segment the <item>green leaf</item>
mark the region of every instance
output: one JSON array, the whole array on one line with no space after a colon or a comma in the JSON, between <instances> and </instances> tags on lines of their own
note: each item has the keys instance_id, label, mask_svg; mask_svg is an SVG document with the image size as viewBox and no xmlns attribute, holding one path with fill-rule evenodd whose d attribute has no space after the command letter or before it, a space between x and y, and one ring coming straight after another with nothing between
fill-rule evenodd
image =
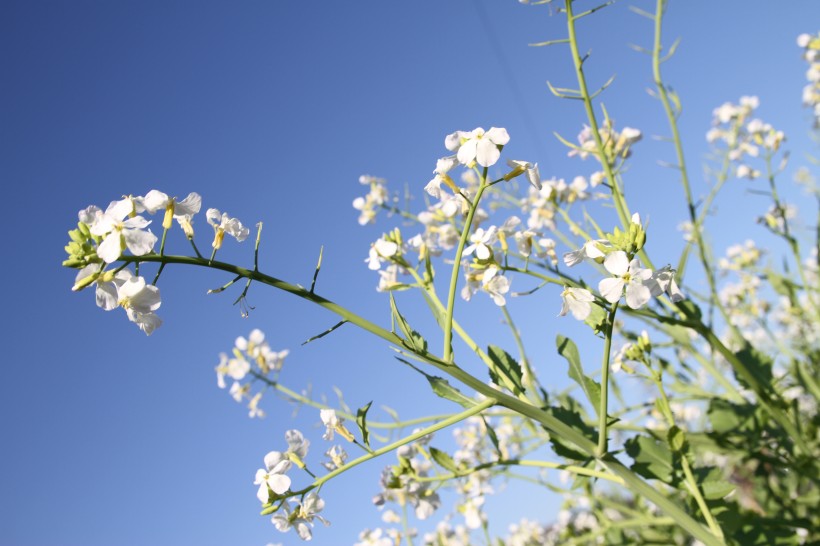
<instances>
[{"instance_id":1,"label":"green leaf","mask_svg":"<svg viewBox=\"0 0 820 546\"><path fill-rule=\"evenodd\" d=\"M417 353L425 353L427 349L427 342L419 333L412 329L398 310L392 291L390 294L390 303L392 315L396 323L404 336L406 346Z\"/></svg>"},{"instance_id":2,"label":"green leaf","mask_svg":"<svg viewBox=\"0 0 820 546\"><path fill-rule=\"evenodd\" d=\"M722 499L731 493L735 490L735 486L727 481L721 480L715 481L707 481L700 484L703 494L705 499L710 500Z\"/></svg>"},{"instance_id":3,"label":"green leaf","mask_svg":"<svg viewBox=\"0 0 820 546\"><path fill-rule=\"evenodd\" d=\"M459 473L459 469L455 462L450 455L444 452L433 447L430 447L430 453L434 461L442 467L447 470L454 473Z\"/></svg>"},{"instance_id":4,"label":"green leaf","mask_svg":"<svg viewBox=\"0 0 820 546\"><path fill-rule=\"evenodd\" d=\"M559 334L556 339L559 354L565 358L569 364L568 376L580 385L587 399L591 403L597 415L600 409L601 385L585 375L581 363L577 347L572 340Z\"/></svg>"},{"instance_id":5,"label":"green leaf","mask_svg":"<svg viewBox=\"0 0 820 546\"><path fill-rule=\"evenodd\" d=\"M590 307L590 313L584 322L593 329L593 331L597 334L603 331L607 318L607 314L603 308L596 304L592 304Z\"/></svg>"},{"instance_id":6,"label":"green leaf","mask_svg":"<svg viewBox=\"0 0 820 546\"><path fill-rule=\"evenodd\" d=\"M673 454L665 444L661 444L651 437L639 435L628 440L625 444L626 452L632 457L635 462L631 467L634 471L648 479L657 479L667 483L672 481L674 469L673 464Z\"/></svg>"},{"instance_id":7,"label":"green leaf","mask_svg":"<svg viewBox=\"0 0 820 546\"><path fill-rule=\"evenodd\" d=\"M545 411L566 424L580 432L592 441L597 443L597 431L585 423L578 412L564 407L556 406L546 408ZM554 450L557 455L570 459L580 461L585 461L589 459L589 455L582 451L573 444L554 434L550 434L550 441Z\"/></svg>"},{"instance_id":8,"label":"green leaf","mask_svg":"<svg viewBox=\"0 0 820 546\"><path fill-rule=\"evenodd\" d=\"M499 441L497 435L495 431L489 424L483 416L481 417L486 429L488 437L489 437L500 459L504 457L504 456L501 450Z\"/></svg>"},{"instance_id":9,"label":"green leaf","mask_svg":"<svg viewBox=\"0 0 820 546\"><path fill-rule=\"evenodd\" d=\"M506 378L512 386L511 390L517 395L524 392L524 388L522 382L522 370L518 362L501 348L491 345L489 345L487 352L494 366L490 370L490 377L493 382L500 386L509 386L506 381L500 381L501 377Z\"/></svg>"},{"instance_id":10,"label":"green leaf","mask_svg":"<svg viewBox=\"0 0 820 546\"><path fill-rule=\"evenodd\" d=\"M767 279L774 290L779 294L788 297L792 302L796 291L796 284L791 280L771 270L766 270L765 273Z\"/></svg>"},{"instance_id":11,"label":"green leaf","mask_svg":"<svg viewBox=\"0 0 820 546\"><path fill-rule=\"evenodd\" d=\"M466 408L472 407L476 404L475 400L468 397L456 388L449 384L449 383L446 379L439 377L425 374L427 379L431 386L434 393L440 397L457 403Z\"/></svg>"},{"instance_id":12,"label":"green leaf","mask_svg":"<svg viewBox=\"0 0 820 546\"><path fill-rule=\"evenodd\" d=\"M747 388L754 390L758 387L767 390L771 388L773 378L772 367L772 360L766 355L758 351L748 344L735 354L749 374L749 376L743 373L738 373L738 370L734 370L736 378L741 385ZM755 381L757 385L753 384Z\"/></svg>"},{"instance_id":13,"label":"green leaf","mask_svg":"<svg viewBox=\"0 0 820 546\"><path fill-rule=\"evenodd\" d=\"M425 376L429 383L434 393L440 397L457 403L465 408L469 408L475 406L476 402L451 385L446 379L428 374L403 358L396 357L399 361L408 366L417 372Z\"/></svg>"},{"instance_id":14,"label":"green leaf","mask_svg":"<svg viewBox=\"0 0 820 546\"><path fill-rule=\"evenodd\" d=\"M700 320L702 316L702 313L700 309L695 303L688 299L677 303L677 307L687 316L695 319Z\"/></svg>"},{"instance_id":15,"label":"green leaf","mask_svg":"<svg viewBox=\"0 0 820 546\"><path fill-rule=\"evenodd\" d=\"M750 422L756 411L756 406L749 404L738 405L723 399L714 399L710 401L707 413L714 432L720 434L732 432L739 433L746 431Z\"/></svg>"},{"instance_id":16,"label":"green leaf","mask_svg":"<svg viewBox=\"0 0 820 546\"><path fill-rule=\"evenodd\" d=\"M362 436L363 443L368 447L370 446L369 441L369 433L367 429L366 418L367 413L370 408L372 404L372 401L357 410L356 422L361 432Z\"/></svg>"},{"instance_id":17,"label":"green leaf","mask_svg":"<svg viewBox=\"0 0 820 546\"><path fill-rule=\"evenodd\" d=\"M667 441L672 451L677 452L681 452L684 448L686 444L686 439L685 434L683 430L676 426L672 426L667 433Z\"/></svg>"}]
</instances>

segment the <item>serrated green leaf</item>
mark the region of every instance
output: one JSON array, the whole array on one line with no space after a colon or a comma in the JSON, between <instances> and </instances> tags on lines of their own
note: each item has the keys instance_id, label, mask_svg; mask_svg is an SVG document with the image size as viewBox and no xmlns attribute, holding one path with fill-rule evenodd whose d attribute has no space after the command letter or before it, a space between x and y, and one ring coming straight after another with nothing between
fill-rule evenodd
<instances>
[{"instance_id":1,"label":"serrated green leaf","mask_svg":"<svg viewBox=\"0 0 820 546\"><path fill-rule=\"evenodd\" d=\"M665 444L661 444L651 437L639 435L628 440L625 444L627 454L631 456L635 462L631 467L634 471L648 479L657 479L667 483L671 482L673 475L673 454Z\"/></svg>"},{"instance_id":2,"label":"serrated green leaf","mask_svg":"<svg viewBox=\"0 0 820 546\"><path fill-rule=\"evenodd\" d=\"M372 401L357 410L356 422L361 432L362 436L363 443L369 448L369 433L367 428L366 419L366 415L372 404Z\"/></svg>"},{"instance_id":3,"label":"serrated green leaf","mask_svg":"<svg viewBox=\"0 0 820 546\"><path fill-rule=\"evenodd\" d=\"M494 366L490 370L490 376L492 381L501 386L509 386L508 383L512 385L511 390L517 395L524 392L524 388L522 382L522 369L518 362L501 348L491 345L489 345L487 352ZM500 380L503 376L508 382Z\"/></svg>"},{"instance_id":4,"label":"serrated green leaf","mask_svg":"<svg viewBox=\"0 0 820 546\"><path fill-rule=\"evenodd\" d=\"M556 339L559 354L565 358L569 364L568 376L580 385L587 399L591 403L597 415L600 409L601 389L601 385L585 375L581 363L577 347L572 340L559 334Z\"/></svg>"},{"instance_id":5,"label":"serrated green leaf","mask_svg":"<svg viewBox=\"0 0 820 546\"><path fill-rule=\"evenodd\" d=\"M433 447L430 447L430 454L434 461L441 466L441 467L454 473L458 473L459 469L455 462L450 455L444 452Z\"/></svg>"}]
</instances>

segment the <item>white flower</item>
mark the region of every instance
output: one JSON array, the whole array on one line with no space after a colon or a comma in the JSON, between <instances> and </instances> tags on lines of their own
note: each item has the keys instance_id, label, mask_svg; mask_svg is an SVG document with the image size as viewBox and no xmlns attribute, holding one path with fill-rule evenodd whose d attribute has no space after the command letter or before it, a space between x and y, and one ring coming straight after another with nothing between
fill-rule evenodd
<instances>
[{"instance_id":1,"label":"white flower","mask_svg":"<svg viewBox=\"0 0 820 546\"><path fill-rule=\"evenodd\" d=\"M472 244L465 248L463 254L467 256L475 252L477 258L481 260L486 260L490 258L492 254L490 247L496 240L497 236L497 226L491 226L486 232L483 228L479 228L469 237Z\"/></svg>"},{"instance_id":2,"label":"white flower","mask_svg":"<svg viewBox=\"0 0 820 546\"><path fill-rule=\"evenodd\" d=\"M505 180L509 180L525 172L529 182L535 189L540 190L541 188L541 179L537 163L533 164L525 161L515 160L508 160L507 163L514 170L504 176Z\"/></svg>"},{"instance_id":3,"label":"white flower","mask_svg":"<svg viewBox=\"0 0 820 546\"><path fill-rule=\"evenodd\" d=\"M449 149L453 150L452 144L456 137L461 144L457 147L457 157L459 162L467 166L471 166L476 162L483 167L488 167L494 165L500 157L499 147L507 144L510 138L506 129L493 127L486 132L480 127L468 133L458 132L448 136L445 142Z\"/></svg>"},{"instance_id":4,"label":"white flower","mask_svg":"<svg viewBox=\"0 0 820 546\"><path fill-rule=\"evenodd\" d=\"M285 438L289 446L286 455L295 455L301 462L307 455L310 441L304 437L302 433L298 430L293 429L286 431Z\"/></svg>"},{"instance_id":5,"label":"white flower","mask_svg":"<svg viewBox=\"0 0 820 546\"><path fill-rule=\"evenodd\" d=\"M504 306L506 302L504 295L510 290L510 282L508 278L498 274L499 268L495 266L490 266L484 273L482 277L482 289L490 295L496 305L500 306Z\"/></svg>"},{"instance_id":6,"label":"white flower","mask_svg":"<svg viewBox=\"0 0 820 546\"><path fill-rule=\"evenodd\" d=\"M438 160L437 161L436 169L434 171L435 176L424 188L428 194L437 199L441 199L441 184L449 182L451 186L455 185L449 177L448 173L457 163L456 156L449 156Z\"/></svg>"},{"instance_id":7,"label":"white flower","mask_svg":"<svg viewBox=\"0 0 820 546\"><path fill-rule=\"evenodd\" d=\"M610 246L608 240L604 239L600 239L596 240L588 240L581 248L574 251L568 252L563 255L563 261L568 267L572 267L583 261L584 259L597 260L605 257L605 253L601 251L601 247L606 248Z\"/></svg>"},{"instance_id":8,"label":"white flower","mask_svg":"<svg viewBox=\"0 0 820 546\"><path fill-rule=\"evenodd\" d=\"M591 304L594 300L593 294L588 290L582 288L567 287L561 292L562 302L562 307L559 316L565 316L569 311L578 320L585 320L591 312Z\"/></svg>"},{"instance_id":9,"label":"white flower","mask_svg":"<svg viewBox=\"0 0 820 546\"><path fill-rule=\"evenodd\" d=\"M186 198L181 201L177 201L176 198L171 198L166 194L157 190L150 190L142 200L142 204L148 212L152 214L161 209L165 209L165 216L162 224L164 229L170 229L172 218L176 219L184 229L186 224L190 227L190 221L193 215L199 212L201 208L201 196L195 192L191 192Z\"/></svg>"},{"instance_id":10,"label":"white flower","mask_svg":"<svg viewBox=\"0 0 820 546\"><path fill-rule=\"evenodd\" d=\"M633 309L638 309L647 303L651 297L651 292L645 283L652 277L652 270L641 268L639 260L633 259L630 263L625 252L621 251L616 251L609 254L604 261L604 267L614 276L600 281L598 286L600 294L611 303L618 302L626 286L626 301L628 306Z\"/></svg>"},{"instance_id":11,"label":"white flower","mask_svg":"<svg viewBox=\"0 0 820 546\"><path fill-rule=\"evenodd\" d=\"M338 433L347 440L352 442L355 438L353 436L344 424L344 419L337 416L335 410L331 409L323 409L319 411L321 419L326 428L323 438L328 441L332 441L334 437L334 433Z\"/></svg>"},{"instance_id":12,"label":"white flower","mask_svg":"<svg viewBox=\"0 0 820 546\"><path fill-rule=\"evenodd\" d=\"M320 521L326 526L331 524L318 514L324 507L324 502L315 491L311 491L304 498L302 503L292 512L288 502L284 502L279 512L272 517L272 522L279 531L283 532L287 532L290 528L294 528L301 539L307 541L312 540L312 532L313 520L316 519Z\"/></svg>"},{"instance_id":13,"label":"white flower","mask_svg":"<svg viewBox=\"0 0 820 546\"><path fill-rule=\"evenodd\" d=\"M161 306L161 299L159 289L146 283L144 278L134 276L128 269L119 271L111 280L102 280L98 278L95 292L96 302L98 306L107 311L120 307L124 308L130 321L135 322L148 336L161 325L162 321L154 312ZM79 273L87 274L88 266Z\"/></svg>"},{"instance_id":14,"label":"white flower","mask_svg":"<svg viewBox=\"0 0 820 546\"><path fill-rule=\"evenodd\" d=\"M147 284L144 278L131 276L117 288L118 305L125 309L129 320L137 324L148 336L163 322L154 312L161 306L161 299L159 289L155 286Z\"/></svg>"},{"instance_id":15,"label":"white flower","mask_svg":"<svg viewBox=\"0 0 820 546\"><path fill-rule=\"evenodd\" d=\"M243 358L230 358L224 353L220 353L220 362L216 368L218 383L218 387L224 389L226 385L223 377L228 376L237 381L242 380L250 370L251 367L249 362Z\"/></svg>"},{"instance_id":16,"label":"white flower","mask_svg":"<svg viewBox=\"0 0 820 546\"><path fill-rule=\"evenodd\" d=\"M249 236L249 229L243 225L238 219L229 217L227 213L221 213L216 208L207 209L206 216L208 223L214 227L215 233L215 237L212 246L215 250L221 248L225 232L236 238L239 243L243 241Z\"/></svg>"},{"instance_id":17,"label":"white flower","mask_svg":"<svg viewBox=\"0 0 820 546\"><path fill-rule=\"evenodd\" d=\"M278 495L285 493L289 488L291 484L291 479L285 474L290 468L292 464L290 460L281 452L271 451L264 458L265 468L257 470L255 477L254 484L259 486L257 493L257 498L265 505L269 499L269 490Z\"/></svg>"},{"instance_id":18,"label":"white flower","mask_svg":"<svg viewBox=\"0 0 820 546\"><path fill-rule=\"evenodd\" d=\"M671 301L676 302L682 301L685 297L676 283L674 276L676 271L667 265L662 268L654 272L649 282L647 283L650 289L652 296L656 297L665 292L669 295Z\"/></svg>"},{"instance_id":19,"label":"white flower","mask_svg":"<svg viewBox=\"0 0 820 546\"><path fill-rule=\"evenodd\" d=\"M332 471L344 465L348 457L348 455L341 445L334 445L324 454L331 460L328 462L323 462L322 465L330 471Z\"/></svg>"},{"instance_id":20,"label":"white flower","mask_svg":"<svg viewBox=\"0 0 820 546\"><path fill-rule=\"evenodd\" d=\"M382 262L387 261L398 253L399 247L397 243L389 241L383 237L374 242L369 251L369 255L366 261L370 270L379 270Z\"/></svg>"},{"instance_id":21,"label":"white flower","mask_svg":"<svg viewBox=\"0 0 820 546\"><path fill-rule=\"evenodd\" d=\"M93 221L88 228L93 235L104 238L97 248L97 255L107 263L112 263L120 257L125 247L136 256L141 256L150 252L158 238L149 230L143 231L151 222L140 216L131 216L134 210L134 205L130 197L122 200L111 202L105 212L100 215L98 210L88 212L85 216L88 220L93 214Z\"/></svg>"}]
</instances>

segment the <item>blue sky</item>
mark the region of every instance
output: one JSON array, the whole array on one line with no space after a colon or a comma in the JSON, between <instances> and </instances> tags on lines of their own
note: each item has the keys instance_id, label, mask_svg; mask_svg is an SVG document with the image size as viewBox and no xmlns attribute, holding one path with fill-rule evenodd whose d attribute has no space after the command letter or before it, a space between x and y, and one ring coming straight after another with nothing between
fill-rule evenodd
<instances>
[{"instance_id":1,"label":"blue sky","mask_svg":"<svg viewBox=\"0 0 820 546\"><path fill-rule=\"evenodd\" d=\"M408 185L418 200L438 157L445 155L443 136L460 128L506 126L512 138L506 156L538 161L543 177L589 175L593 166L568 159L553 131L573 140L585 120L579 104L552 98L544 82L572 87L569 54L560 47L530 48L526 44L565 36L564 21L541 8L500 0L368 2L4 2L0 19L0 173L7 193L9 234L4 262L6 373L0 407L4 449L0 474L0 543L14 545L297 544L259 516L252 476L268 450L282 448L284 431L297 425L320 445L318 415L269 398L266 420L252 420L216 385L213 367L237 336L261 327L275 349L291 348L283 378L287 385L333 396L331 387L338 384L352 406L388 404L408 418L448 409L427 392L423 379L395 363L390 350L350 327L302 348L300 342L334 324L336 318L284 294L253 286L249 302L256 308L246 320L231 303L238 294L204 295L229 279L214 272L168 268L161 279L163 327L148 339L119 313L99 311L90 292L72 293L73 272L60 268L66 236L81 208L157 188L171 195L203 194L205 206L230 212L248 225L265 221L259 268L291 282L309 284L320 246L325 245L324 264L317 291L380 323L390 323L386 296L375 292L376 277L363 264L370 243L393 225L388 222L360 228L350 202L363 191L357 180L363 172L387 178L396 190ZM783 182L811 150L808 113L799 105L805 70L794 38L820 20L820 3L804 2L673 2L668 12L667 43L681 36L679 53L664 69L684 103L682 127L691 171L702 194L705 136L714 106L750 93L761 97L760 116L786 132L794 158ZM623 2L582 21L581 47L593 53L586 69L593 84L618 76L602 99L618 124L641 128L645 135L666 134L661 106L644 92L651 84L650 61L627 44L650 45L652 28ZM675 261L681 243L675 226L686 216L676 175L655 162L674 157L670 145L647 138L639 145L626 181L631 207L650 219L651 250L658 262ZM379 513L369 504L389 456L353 471L323 490L333 527L316 531L315 545L352 544L360 529L379 525ZM561 304L556 291L510 307L546 376L559 364L551 346L556 333L574 333L573 326L554 318ZM716 249L762 234L752 219L767 207L738 180L716 203L723 217L711 228ZM485 340L512 347L492 304L472 301L465 322ZM500 511L498 533L519 513L549 521L556 506L543 492L529 490L529 502ZM250 265L253 246L229 241L220 258ZM405 296L401 307L423 324L423 309ZM210 229L200 217L200 247L207 247ZM168 248L188 252L177 233ZM650 11L654 3L635 0L634 4ZM561 367L554 386L565 385Z\"/></svg>"}]
</instances>

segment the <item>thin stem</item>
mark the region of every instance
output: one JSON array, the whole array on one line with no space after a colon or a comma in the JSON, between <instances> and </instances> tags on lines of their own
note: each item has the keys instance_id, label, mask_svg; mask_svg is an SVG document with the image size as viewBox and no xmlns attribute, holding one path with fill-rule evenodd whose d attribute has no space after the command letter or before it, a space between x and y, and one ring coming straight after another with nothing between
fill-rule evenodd
<instances>
[{"instance_id":1,"label":"thin stem","mask_svg":"<svg viewBox=\"0 0 820 546\"><path fill-rule=\"evenodd\" d=\"M596 454L599 458L608 452L608 436L607 432L608 422L608 402L610 359L612 339L614 328L614 322L619 303L615 301L609 313L606 326L604 351L603 352L601 370L601 393L600 406L598 414L599 418L599 433Z\"/></svg>"},{"instance_id":2,"label":"thin stem","mask_svg":"<svg viewBox=\"0 0 820 546\"><path fill-rule=\"evenodd\" d=\"M601 136L596 116L592 104L592 100L588 90L583 67L583 60L579 52L575 22L577 18L573 13L573 0L565 0L566 15L570 48L577 78L580 94L583 101L591 131L596 144L597 157L603 167L612 192L613 198L620 221L624 227L629 226L629 219L627 215L624 202L610 162L606 155L603 140Z\"/></svg>"},{"instance_id":3,"label":"thin stem","mask_svg":"<svg viewBox=\"0 0 820 546\"><path fill-rule=\"evenodd\" d=\"M160 255L163 255L165 246L168 230L167 228L163 230L160 247ZM165 264L163 262L159 267L155 276L154 280L152 281L152 285L156 286L157 283L164 268Z\"/></svg>"},{"instance_id":4,"label":"thin stem","mask_svg":"<svg viewBox=\"0 0 820 546\"><path fill-rule=\"evenodd\" d=\"M320 487L335 477L361 464L426 436L464 420L485 410L499 402L493 398L488 398L468 409L447 419L429 426L406 437L359 457L332 471L318 479L312 484L301 490L292 492L291 496L301 495L309 491ZM264 509L261 515L266 515L273 512L273 506Z\"/></svg>"},{"instance_id":5,"label":"thin stem","mask_svg":"<svg viewBox=\"0 0 820 546\"><path fill-rule=\"evenodd\" d=\"M610 473L574 465L559 463L548 461L512 459L483 463L462 472L442 474L415 478L416 481L423 482L431 482L444 481L466 476L475 472L496 467L505 466L516 466L565 470L574 474L606 480L620 485L624 485L623 479Z\"/></svg>"},{"instance_id":6,"label":"thin stem","mask_svg":"<svg viewBox=\"0 0 820 546\"><path fill-rule=\"evenodd\" d=\"M700 490L687 458L686 448L684 442L684 446L678 452L681 459L681 465L685 476L687 487L694 498L700 510L710 529L715 536L722 541L724 540L724 533L712 514ZM663 385L660 373L652 371L652 378L658 388L660 396L663 403L662 408L668 410L663 412L670 429L676 426L674 417L669 410L671 407Z\"/></svg>"},{"instance_id":7,"label":"thin stem","mask_svg":"<svg viewBox=\"0 0 820 546\"><path fill-rule=\"evenodd\" d=\"M488 186L486 184L486 178L482 178L482 184L479 188L473 203L470 207L461 235L454 259L450 282L444 325L444 335L443 358L444 362L452 362L453 358L452 345L452 329L456 291L461 267L461 261L465 245L469 236L474 216L483 193Z\"/></svg>"}]
</instances>

